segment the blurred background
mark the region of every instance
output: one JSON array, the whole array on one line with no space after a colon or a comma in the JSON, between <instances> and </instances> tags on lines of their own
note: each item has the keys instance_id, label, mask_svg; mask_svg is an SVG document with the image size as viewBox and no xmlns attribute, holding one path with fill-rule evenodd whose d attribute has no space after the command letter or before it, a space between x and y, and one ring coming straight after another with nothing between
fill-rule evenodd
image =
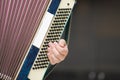
<instances>
[{"instance_id":1,"label":"blurred background","mask_svg":"<svg viewBox=\"0 0 120 80\"><path fill-rule=\"evenodd\" d=\"M65 60L66 61L64 61L56 66L53 72L49 75L47 80L120 80L120 1L118 0L77 0L77 4L75 6L72 16L72 24L70 40L69 49L69 54Z\"/></svg>"}]
</instances>

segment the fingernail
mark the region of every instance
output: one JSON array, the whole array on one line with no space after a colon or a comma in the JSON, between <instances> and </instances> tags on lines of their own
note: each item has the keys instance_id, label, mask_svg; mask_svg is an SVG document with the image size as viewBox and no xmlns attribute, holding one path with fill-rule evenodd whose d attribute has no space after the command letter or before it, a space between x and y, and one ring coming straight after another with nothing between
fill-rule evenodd
<instances>
[{"instance_id":1,"label":"fingernail","mask_svg":"<svg viewBox=\"0 0 120 80\"><path fill-rule=\"evenodd\" d=\"M52 42L49 42L49 44L52 44Z\"/></svg>"},{"instance_id":2,"label":"fingernail","mask_svg":"<svg viewBox=\"0 0 120 80\"><path fill-rule=\"evenodd\" d=\"M49 42L48 46L49 45L50 48L52 46L52 42Z\"/></svg>"},{"instance_id":3,"label":"fingernail","mask_svg":"<svg viewBox=\"0 0 120 80\"><path fill-rule=\"evenodd\" d=\"M55 45L57 45L57 42L54 42Z\"/></svg>"}]
</instances>

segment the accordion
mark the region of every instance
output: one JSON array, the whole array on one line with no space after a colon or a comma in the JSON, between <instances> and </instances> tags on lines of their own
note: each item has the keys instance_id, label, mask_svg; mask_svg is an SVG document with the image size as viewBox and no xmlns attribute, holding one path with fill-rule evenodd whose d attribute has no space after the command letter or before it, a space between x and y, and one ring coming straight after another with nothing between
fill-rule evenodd
<instances>
[{"instance_id":1,"label":"accordion","mask_svg":"<svg viewBox=\"0 0 120 80\"><path fill-rule=\"evenodd\" d=\"M75 3L75 0L0 0L0 80L43 80L49 72L49 68L50 64L49 60L47 56L47 51L48 43L50 42L59 41L62 36L71 14Z\"/></svg>"}]
</instances>

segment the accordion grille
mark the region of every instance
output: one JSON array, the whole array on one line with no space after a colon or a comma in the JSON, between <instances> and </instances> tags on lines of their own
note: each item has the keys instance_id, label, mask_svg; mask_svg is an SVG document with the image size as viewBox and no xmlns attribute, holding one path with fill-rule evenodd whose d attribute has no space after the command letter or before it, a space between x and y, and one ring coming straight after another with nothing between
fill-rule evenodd
<instances>
[{"instance_id":1,"label":"accordion grille","mask_svg":"<svg viewBox=\"0 0 120 80\"><path fill-rule=\"evenodd\" d=\"M24 58L27 51L34 36L36 31L37 31L38 26L48 5L50 1L51 0L0 0L0 80L13 80Z\"/></svg>"}]
</instances>

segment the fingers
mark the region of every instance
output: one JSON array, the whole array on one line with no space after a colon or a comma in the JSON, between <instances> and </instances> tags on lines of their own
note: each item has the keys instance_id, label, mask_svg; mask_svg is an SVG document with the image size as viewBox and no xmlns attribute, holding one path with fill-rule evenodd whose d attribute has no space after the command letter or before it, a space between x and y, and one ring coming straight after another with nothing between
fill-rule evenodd
<instances>
[{"instance_id":1,"label":"fingers","mask_svg":"<svg viewBox=\"0 0 120 80\"><path fill-rule=\"evenodd\" d=\"M48 49L48 57L49 59L51 64L53 65L60 62L61 60L54 54L58 54L58 53L55 49L53 44L51 43L50 42L50 47Z\"/></svg>"},{"instance_id":2,"label":"fingers","mask_svg":"<svg viewBox=\"0 0 120 80\"><path fill-rule=\"evenodd\" d=\"M57 58L54 58L56 57L52 54L49 55L49 53L48 53L48 57L50 61L51 64L53 65L60 62Z\"/></svg>"},{"instance_id":3,"label":"fingers","mask_svg":"<svg viewBox=\"0 0 120 80\"><path fill-rule=\"evenodd\" d=\"M60 44L59 44L56 42L54 42L55 47L58 52L63 56L65 57L67 55L68 51L67 45L64 45L64 47L62 46L61 48ZM62 43L62 45L63 45L63 44Z\"/></svg>"},{"instance_id":4,"label":"fingers","mask_svg":"<svg viewBox=\"0 0 120 80\"><path fill-rule=\"evenodd\" d=\"M48 57L50 61L50 63L54 65L55 64L60 62L64 60L68 53L68 50L65 40L62 39L58 42L60 43L54 42L55 43L50 42L49 44L48 51Z\"/></svg>"},{"instance_id":5,"label":"fingers","mask_svg":"<svg viewBox=\"0 0 120 80\"><path fill-rule=\"evenodd\" d=\"M58 52L62 55L64 56L68 55L65 53L68 53L68 48L65 40L63 39L62 39L58 42L60 43L54 42L54 43Z\"/></svg>"}]
</instances>

